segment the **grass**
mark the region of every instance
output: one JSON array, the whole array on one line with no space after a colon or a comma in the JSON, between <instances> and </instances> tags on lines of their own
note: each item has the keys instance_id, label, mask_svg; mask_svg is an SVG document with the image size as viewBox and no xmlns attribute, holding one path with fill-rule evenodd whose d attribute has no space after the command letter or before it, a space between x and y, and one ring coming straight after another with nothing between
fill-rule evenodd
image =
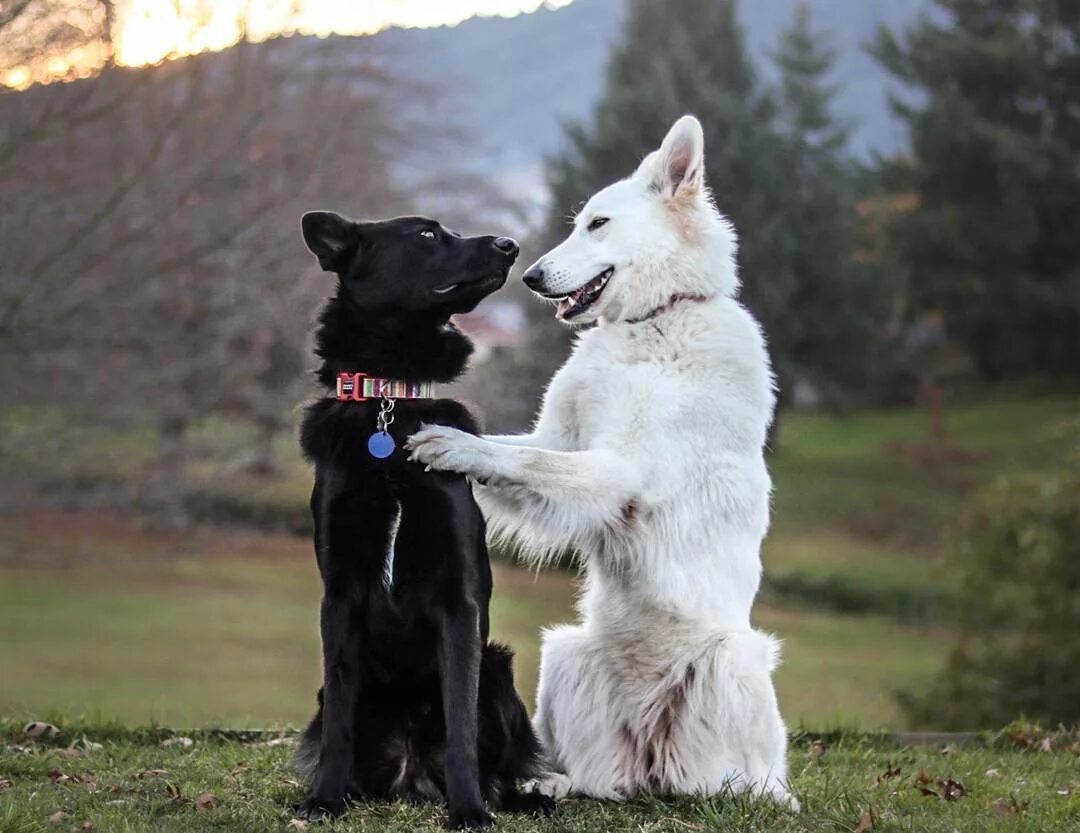
<instances>
[{"instance_id":1,"label":"grass","mask_svg":"<svg viewBox=\"0 0 1080 833\"><path fill-rule=\"evenodd\" d=\"M0 609L0 642L4 647L4 673L0 675L0 713L34 718L52 709L70 714L89 714L141 724L254 726L299 724L311 714L319 673L317 629L318 580L307 542L281 535L205 531L192 535L153 531L127 518L59 513L0 522ZM757 611L755 623L783 637L787 655L777 677L782 706L792 725L898 726L892 691L930 678L942 656L944 640L938 632L900 626L882 617L850 617L764 605ZM539 574L498 564L492 614L494 637L511 643L517 654L517 680L526 703L532 702L538 663L538 632L544 624L572 621L576 578L558 570Z\"/></svg>"},{"instance_id":2,"label":"grass","mask_svg":"<svg viewBox=\"0 0 1080 833\"><path fill-rule=\"evenodd\" d=\"M1058 430L1080 418L1080 394L1032 397L993 397L975 403L952 406L946 411L945 424L952 448L937 459L926 451L926 417L922 412L900 409L860 412L844 419L817 414L790 414L783 419L779 449L770 462L776 486L775 514L779 530L844 530L870 540L931 552L941 529L950 521L966 494L999 472L1020 467L1038 467L1053 461L1062 444Z\"/></svg>"},{"instance_id":3,"label":"grass","mask_svg":"<svg viewBox=\"0 0 1080 833\"><path fill-rule=\"evenodd\" d=\"M50 709L141 723L156 721L176 725L297 725L309 715L318 676L316 615L318 584L307 541L264 533L197 529L180 533L160 532L126 515L35 510L0 517L0 714L35 717ZM770 461L776 485L774 528L765 546L766 588L754 619L785 640L785 660L776 678L784 713L792 725L900 726L893 692L918 686L936 673L949 642L948 619L952 571L937 556L936 541L970 490L1003 469L1041 465L1054 457L1060 444L1056 428L1080 416L1080 398L1061 395L1025 399L1015 396L950 408L948 431L965 452L942 463L921 455L922 417L910 411L879 411L838 419L809 414L785 415L780 452ZM0 415L0 479L30 494L33 485L136 480L152 464L153 434L138 426L98 427L67 433L59 411L18 409ZM304 518L310 472L295 453L293 438L281 438L282 474L261 481L224 462L250 439L242 425L214 418L194 432L187 489L211 516L268 526L277 518ZM519 684L527 703L533 700L540 626L573 619L574 576L564 573L534 574L502 565L497 572L493 612L494 635L517 650Z\"/></svg>"},{"instance_id":4,"label":"grass","mask_svg":"<svg viewBox=\"0 0 1080 833\"><path fill-rule=\"evenodd\" d=\"M805 735L795 738L790 751L791 786L803 806L798 816L747 797L681 798L646 797L620 804L576 798L564 801L556 818L543 821L501 814L498 830L600 833L614 831L752 833L841 833L890 831L920 833L957 830L972 833L1071 831L1080 829L1080 772L1076 737L1023 735L1025 744L1014 743L1009 733L975 744L944 747L905 746L887 737L840 731L820 739ZM58 737L33 741L23 738L19 724L9 721L0 725L0 833L40 833L57 830L133 831L262 833L305 829L291 822L288 806L303 796L290 762L292 735L242 740L192 732L191 745L163 745L170 733L98 723L61 724ZM372 803L355 806L343 819L317 828L326 831L440 831L445 816L438 807Z\"/></svg>"},{"instance_id":5,"label":"grass","mask_svg":"<svg viewBox=\"0 0 1080 833\"><path fill-rule=\"evenodd\" d=\"M952 445L942 456L927 455L925 414L907 409L860 412L845 418L806 413L784 414L779 451L770 460L775 486L773 529L764 549L769 588L778 602L850 612L873 611L906 621L933 621L949 609L951 571L938 558L940 536L956 515L967 495L998 472L1044 465L1053 460L1061 445L1060 427L1080 421L1080 394L1027 396L1012 390L977 402L950 406L945 419ZM55 409L10 408L0 414L0 474L3 482L19 486L19 501L37 482L40 493L51 498L64 492L64 484L105 484L137 480L153 470L154 436L145 425L73 426ZM254 477L235 462L252 443L251 431L236 421L214 417L199 424L190 438L185 504L199 519L300 532L310 523L306 502L310 486L310 469L299 457L293 436L283 436L278 443L281 474L270 479Z\"/></svg>"},{"instance_id":6,"label":"grass","mask_svg":"<svg viewBox=\"0 0 1080 833\"><path fill-rule=\"evenodd\" d=\"M908 409L861 412L843 419L814 414L788 414L783 419L779 451L769 461L775 485L773 528L764 548L767 588L780 602L849 612L873 611L909 622L947 621L954 589L952 572L940 556L941 535L951 526L970 493L1001 472L1046 466L1059 455L1065 430L1080 425L1080 395L1020 397L1015 392L949 408L946 417L949 446L935 454L926 441L925 415Z\"/></svg>"}]
</instances>

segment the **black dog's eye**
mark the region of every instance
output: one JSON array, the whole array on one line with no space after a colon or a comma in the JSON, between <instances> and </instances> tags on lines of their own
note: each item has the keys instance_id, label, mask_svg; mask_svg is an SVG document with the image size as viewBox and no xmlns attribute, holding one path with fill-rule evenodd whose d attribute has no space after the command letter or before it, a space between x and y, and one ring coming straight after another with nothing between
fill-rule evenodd
<instances>
[{"instance_id":1,"label":"black dog's eye","mask_svg":"<svg viewBox=\"0 0 1080 833\"><path fill-rule=\"evenodd\" d=\"M587 229L590 233L596 231L605 225L609 222L609 218L600 216L593 219L588 225Z\"/></svg>"},{"instance_id":2,"label":"black dog's eye","mask_svg":"<svg viewBox=\"0 0 1080 833\"><path fill-rule=\"evenodd\" d=\"M419 232L421 237L424 237L432 240L436 239L436 235L434 231L430 229L425 229Z\"/></svg>"}]
</instances>

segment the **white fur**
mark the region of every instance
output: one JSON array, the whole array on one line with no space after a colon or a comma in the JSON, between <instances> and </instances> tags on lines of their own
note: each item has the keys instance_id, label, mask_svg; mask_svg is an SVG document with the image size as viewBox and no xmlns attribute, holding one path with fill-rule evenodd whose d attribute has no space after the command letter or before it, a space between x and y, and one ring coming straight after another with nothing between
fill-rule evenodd
<instances>
[{"instance_id":1,"label":"white fur","mask_svg":"<svg viewBox=\"0 0 1080 833\"><path fill-rule=\"evenodd\" d=\"M760 546L768 528L770 483L762 451L774 404L773 379L762 333L754 318L736 301L735 237L704 189L702 131L695 118L684 117L632 176L597 193L581 211L571 237L539 261L548 280L546 294L574 291L611 265L615 274L587 317L599 325L583 334L549 387L534 430L528 435L479 438L442 426L424 429L409 441L415 458L435 468L463 472L478 480L477 496L494 531L521 543L537 560L574 547L585 564L585 591L580 604L582 623L545 632L535 725L556 767L570 778L575 791L600 798L622 798L644 790L679 793L760 791L795 807L786 786L786 736L770 676L778 660L777 640L751 628L750 615L761 577ZM707 301L685 299L664 307L678 293L709 296ZM592 233L588 226L597 215L610 220ZM644 321L633 321L662 306L665 311Z\"/></svg>"}]
</instances>

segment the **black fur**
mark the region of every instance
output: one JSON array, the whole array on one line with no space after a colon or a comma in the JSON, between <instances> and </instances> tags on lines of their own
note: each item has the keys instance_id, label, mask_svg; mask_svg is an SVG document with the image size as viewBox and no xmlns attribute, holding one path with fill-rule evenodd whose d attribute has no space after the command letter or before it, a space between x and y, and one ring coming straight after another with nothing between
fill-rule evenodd
<instances>
[{"instance_id":1,"label":"black fur","mask_svg":"<svg viewBox=\"0 0 1080 833\"><path fill-rule=\"evenodd\" d=\"M397 400L391 432L398 447L387 460L370 457L365 442L376 429L377 402L340 402L328 396L309 405L301 428L301 445L316 469L312 499L316 555L324 587L321 610L324 674L318 712L302 737L298 758L311 790L297 812L314 819L343 812L349 799L400 798L411 801L447 801L450 827L486 827L492 822L484 806L551 813L551 799L518 793L516 781L539 773L540 747L513 684L511 651L488 641L488 607L492 586L483 519L464 476L431 471L408 461L403 442L424 423L448 425L476 433L476 422L463 405L453 400ZM320 383L333 390L339 371L415 381L448 381L460 374L473 347L449 322L451 314L467 311L503 284L518 250L508 238L460 238L428 218L413 217L359 224L328 212L311 212L303 217L304 240L325 269L338 275L337 291L322 311L316 336ZM387 554L392 548L392 581L386 582Z\"/></svg>"}]
</instances>

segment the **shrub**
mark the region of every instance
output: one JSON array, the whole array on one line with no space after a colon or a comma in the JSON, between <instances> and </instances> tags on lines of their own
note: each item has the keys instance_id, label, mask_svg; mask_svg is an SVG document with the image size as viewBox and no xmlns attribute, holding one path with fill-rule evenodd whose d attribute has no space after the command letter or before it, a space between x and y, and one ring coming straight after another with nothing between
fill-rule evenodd
<instances>
[{"instance_id":1,"label":"shrub","mask_svg":"<svg viewBox=\"0 0 1080 833\"><path fill-rule=\"evenodd\" d=\"M1039 474L1024 474L999 478L975 498L953 536L950 547L961 583L960 636L940 677L925 693L901 695L902 704L914 725L952 729L973 729L1001 725L1021 715L1046 725L1080 725L1080 456L1064 454L1059 468Z\"/></svg>"}]
</instances>

